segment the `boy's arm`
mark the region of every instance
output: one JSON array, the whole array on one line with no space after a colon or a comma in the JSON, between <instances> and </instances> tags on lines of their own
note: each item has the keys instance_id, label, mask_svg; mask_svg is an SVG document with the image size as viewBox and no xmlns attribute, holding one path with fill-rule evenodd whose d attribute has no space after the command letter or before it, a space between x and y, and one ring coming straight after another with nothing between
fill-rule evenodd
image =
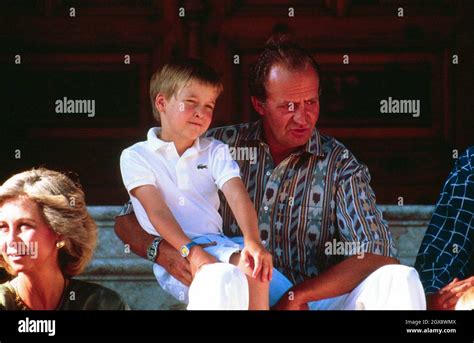
<instances>
[{"instance_id":1,"label":"boy's arm","mask_svg":"<svg viewBox=\"0 0 474 343\"><path fill-rule=\"evenodd\" d=\"M116 234L124 243L129 245L131 250L140 257L147 259L147 255L146 253L154 238L154 236L149 234L142 229L134 213L115 217L115 224L114 229ZM171 246L165 239L159 244L157 257L155 262L163 267L170 274L185 285L189 286L192 281L192 277L190 264L188 260L183 258L178 251Z\"/></svg>"},{"instance_id":2,"label":"boy's arm","mask_svg":"<svg viewBox=\"0 0 474 343\"><path fill-rule=\"evenodd\" d=\"M191 242L191 240L185 233L173 215L157 188L152 185L144 185L135 188L130 191L131 195L138 199L144 208L147 215L155 230L173 247L178 251L182 246ZM206 252L198 245L192 247L187 258L190 262L192 275L194 275L202 265L209 263L213 263L217 262L216 258Z\"/></svg>"},{"instance_id":3,"label":"boy's arm","mask_svg":"<svg viewBox=\"0 0 474 343\"><path fill-rule=\"evenodd\" d=\"M222 191L229 205L244 236L244 241L245 247L243 252L248 249L253 258L255 265L253 269L253 275L255 278L261 269L261 272L262 281L267 281L271 280L272 272L272 257L269 252L265 250L261 243L258 226L258 218L253 204L241 179L237 177L228 180L222 187Z\"/></svg>"},{"instance_id":4,"label":"boy's arm","mask_svg":"<svg viewBox=\"0 0 474 343\"><path fill-rule=\"evenodd\" d=\"M151 223L157 232L172 246L177 250L179 250L181 246L186 245L192 241L186 235L178 223L167 205L158 189L152 185L144 185L133 189L129 192L139 201L144 208Z\"/></svg>"},{"instance_id":5,"label":"boy's arm","mask_svg":"<svg viewBox=\"0 0 474 343\"><path fill-rule=\"evenodd\" d=\"M249 240L260 241L258 227L258 220L256 212L243 183L240 178L236 177L227 181L222 187L222 191L242 232L244 236L244 240Z\"/></svg>"}]
</instances>

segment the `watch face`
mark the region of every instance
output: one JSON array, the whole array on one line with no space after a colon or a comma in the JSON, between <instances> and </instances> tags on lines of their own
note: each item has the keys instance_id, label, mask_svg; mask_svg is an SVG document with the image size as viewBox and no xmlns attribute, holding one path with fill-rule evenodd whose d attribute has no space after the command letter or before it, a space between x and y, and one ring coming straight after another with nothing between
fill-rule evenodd
<instances>
[{"instance_id":1,"label":"watch face","mask_svg":"<svg viewBox=\"0 0 474 343\"><path fill-rule=\"evenodd\" d=\"M183 257L187 257L189 254L189 250L187 246L183 246L182 248L181 246L180 252L181 250L181 254Z\"/></svg>"}]
</instances>

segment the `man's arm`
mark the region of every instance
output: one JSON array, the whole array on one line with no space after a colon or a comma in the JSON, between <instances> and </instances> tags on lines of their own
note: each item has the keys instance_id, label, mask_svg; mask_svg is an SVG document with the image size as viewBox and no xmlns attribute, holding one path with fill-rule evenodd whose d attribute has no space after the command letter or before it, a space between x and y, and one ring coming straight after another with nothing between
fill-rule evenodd
<instances>
[{"instance_id":1,"label":"man's arm","mask_svg":"<svg viewBox=\"0 0 474 343\"><path fill-rule=\"evenodd\" d=\"M146 254L147 250L154 238L154 236L147 233L141 228L134 213L115 217L115 233L124 243L129 245L132 251L139 256L146 259ZM159 244L158 255L155 262L163 267L169 273L184 284L188 286L191 284L192 279L190 266L189 262L180 255L179 252L170 245L164 240Z\"/></svg>"},{"instance_id":2,"label":"man's arm","mask_svg":"<svg viewBox=\"0 0 474 343\"><path fill-rule=\"evenodd\" d=\"M370 185L370 175L367 168L361 164L350 154L348 158L341 154L341 167L335 201L338 231L343 241L357 243L359 252L364 252L363 259L358 255L348 257L343 261L329 268L317 276L303 282L290 290L290 298L284 296L277 305L276 309L286 308L291 309L307 308L306 303L342 295L351 291L373 272L384 265L393 264L399 264L388 227L375 203L375 196Z\"/></svg>"},{"instance_id":3,"label":"man's arm","mask_svg":"<svg viewBox=\"0 0 474 343\"><path fill-rule=\"evenodd\" d=\"M362 259L357 256L352 256L337 264L331 267L324 272L317 276L309 279L291 288L279 301L273 309L277 310L294 309L294 310L307 309L307 303L310 302L342 295L351 291L361 283L366 277L379 268L385 265L399 263L397 259L389 257L366 253Z\"/></svg>"}]
</instances>

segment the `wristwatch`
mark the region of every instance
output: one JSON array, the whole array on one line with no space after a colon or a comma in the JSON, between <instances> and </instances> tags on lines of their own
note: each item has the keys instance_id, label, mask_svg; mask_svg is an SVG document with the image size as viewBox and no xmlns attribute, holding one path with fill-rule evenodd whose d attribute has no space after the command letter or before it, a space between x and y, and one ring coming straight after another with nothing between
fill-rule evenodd
<instances>
[{"instance_id":1,"label":"wristwatch","mask_svg":"<svg viewBox=\"0 0 474 343\"><path fill-rule=\"evenodd\" d=\"M190 251L190 250L193 246L198 245L198 243L191 241L191 242L185 245L181 246L180 251L182 257L185 258L189 255Z\"/></svg>"},{"instance_id":2,"label":"wristwatch","mask_svg":"<svg viewBox=\"0 0 474 343\"><path fill-rule=\"evenodd\" d=\"M132 214L130 213L134 213L133 205L132 205L131 201L128 201L122 208L118 216L122 216Z\"/></svg>"},{"instance_id":3,"label":"wristwatch","mask_svg":"<svg viewBox=\"0 0 474 343\"><path fill-rule=\"evenodd\" d=\"M158 247L161 242L163 239L162 237L156 236L150 245L147 249L147 259L151 261L151 262L155 262L158 255Z\"/></svg>"}]
</instances>

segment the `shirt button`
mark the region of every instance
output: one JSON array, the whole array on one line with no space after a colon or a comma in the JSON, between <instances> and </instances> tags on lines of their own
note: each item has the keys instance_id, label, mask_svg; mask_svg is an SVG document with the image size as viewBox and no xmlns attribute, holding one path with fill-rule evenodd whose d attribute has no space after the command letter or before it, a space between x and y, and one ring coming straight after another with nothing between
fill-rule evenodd
<instances>
[{"instance_id":1,"label":"shirt button","mask_svg":"<svg viewBox=\"0 0 474 343\"><path fill-rule=\"evenodd\" d=\"M266 173L267 176L270 176L271 174L270 170L269 172L268 170Z\"/></svg>"}]
</instances>

